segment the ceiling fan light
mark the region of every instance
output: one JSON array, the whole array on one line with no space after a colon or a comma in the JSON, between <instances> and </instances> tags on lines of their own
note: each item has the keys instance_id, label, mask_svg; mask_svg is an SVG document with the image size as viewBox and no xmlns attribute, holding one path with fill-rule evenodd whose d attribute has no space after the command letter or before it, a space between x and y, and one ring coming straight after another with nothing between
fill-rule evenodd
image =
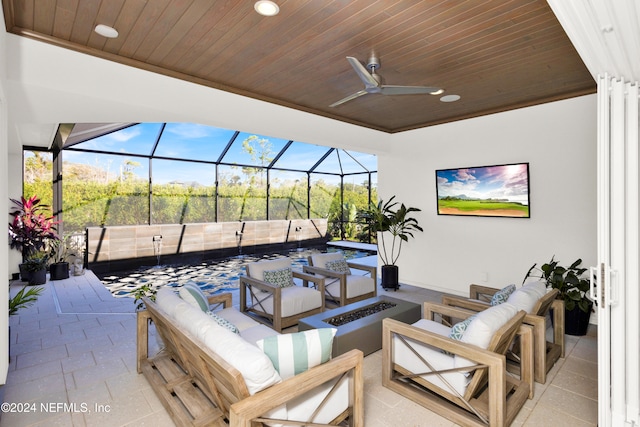
<instances>
[{"instance_id":1,"label":"ceiling fan light","mask_svg":"<svg viewBox=\"0 0 640 427\"><path fill-rule=\"evenodd\" d=\"M258 0L254 5L254 9L260 14L264 16L274 16L279 13L279 9L278 5L274 2L269 0Z\"/></svg>"},{"instance_id":2,"label":"ceiling fan light","mask_svg":"<svg viewBox=\"0 0 640 427\"><path fill-rule=\"evenodd\" d=\"M444 93L444 89L439 89L433 92L430 92L431 95L439 95L443 93Z\"/></svg>"},{"instance_id":3,"label":"ceiling fan light","mask_svg":"<svg viewBox=\"0 0 640 427\"><path fill-rule=\"evenodd\" d=\"M453 102L457 101L461 98L460 95L452 94L448 95L446 95L440 98L440 101L443 102Z\"/></svg>"},{"instance_id":4,"label":"ceiling fan light","mask_svg":"<svg viewBox=\"0 0 640 427\"><path fill-rule=\"evenodd\" d=\"M106 25L100 24L99 24L95 27L94 31L98 34L107 38L117 38L119 34L117 30L114 28Z\"/></svg>"}]
</instances>

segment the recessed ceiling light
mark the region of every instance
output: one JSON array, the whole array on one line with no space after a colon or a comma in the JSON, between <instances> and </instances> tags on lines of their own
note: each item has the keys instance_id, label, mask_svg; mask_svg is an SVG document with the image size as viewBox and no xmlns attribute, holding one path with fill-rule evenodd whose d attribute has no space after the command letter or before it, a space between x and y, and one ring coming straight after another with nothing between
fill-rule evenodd
<instances>
[{"instance_id":1,"label":"recessed ceiling light","mask_svg":"<svg viewBox=\"0 0 640 427\"><path fill-rule=\"evenodd\" d=\"M107 38L117 38L119 34L117 30L114 28L106 25L100 24L99 24L95 27L94 31L98 34Z\"/></svg>"},{"instance_id":2,"label":"recessed ceiling light","mask_svg":"<svg viewBox=\"0 0 640 427\"><path fill-rule=\"evenodd\" d=\"M264 16L276 16L279 12L279 8L277 4L272 1L268 0L258 0L254 5L255 10L260 14Z\"/></svg>"},{"instance_id":3,"label":"recessed ceiling light","mask_svg":"<svg viewBox=\"0 0 640 427\"><path fill-rule=\"evenodd\" d=\"M453 102L457 101L461 98L459 95L451 94L450 95L446 95L440 98L440 101L443 102Z\"/></svg>"}]
</instances>

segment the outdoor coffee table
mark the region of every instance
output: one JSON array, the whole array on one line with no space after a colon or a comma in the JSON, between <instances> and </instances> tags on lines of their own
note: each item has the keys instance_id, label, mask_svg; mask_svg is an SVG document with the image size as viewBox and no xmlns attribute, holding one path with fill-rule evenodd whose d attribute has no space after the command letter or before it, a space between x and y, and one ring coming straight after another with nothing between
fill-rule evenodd
<instances>
[{"instance_id":1,"label":"outdoor coffee table","mask_svg":"<svg viewBox=\"0 0 640 427\"><path fill-rule=\"evenodd\" d=\"M381 349L382 345L382 320L387 317L410 324L421 319L421 306L418 304L394 298L385 295L368 299L326 311L300 320L298 326L298 331L331 327L338 329L333 342L333 356L337 356L355 348L362 350L365 356Z\"/></svg>"}]
</instances>

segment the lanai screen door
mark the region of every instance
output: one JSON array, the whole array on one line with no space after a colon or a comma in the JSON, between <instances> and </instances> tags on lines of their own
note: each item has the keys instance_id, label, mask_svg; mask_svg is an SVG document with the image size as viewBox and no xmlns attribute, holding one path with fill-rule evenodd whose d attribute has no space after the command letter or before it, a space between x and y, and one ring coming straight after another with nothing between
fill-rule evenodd
<instances>
[{"instance_id":1,"label":"lanai screen door","mask_svg":"<svg viewBox=\"0 0 640 427\"><path fill-rule=\"evenodd\" d=\"M636 426L640 424L640 312L639 171L638 135L639 131L638 103L639 99L638 82L632 83L606 76L598 78L598 265L592 268L592 275L598 278L592 282L591 297L597 301L598 323L598 374L599 426Z\"/></svg>"}]
</instances>

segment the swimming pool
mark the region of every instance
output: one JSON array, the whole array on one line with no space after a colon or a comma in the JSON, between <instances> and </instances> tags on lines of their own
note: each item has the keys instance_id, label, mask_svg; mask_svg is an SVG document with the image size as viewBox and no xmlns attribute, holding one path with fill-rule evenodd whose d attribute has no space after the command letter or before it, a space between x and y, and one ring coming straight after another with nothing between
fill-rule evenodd
<instances>
[{"instance_id":1,"label":"swimming pool","mask_svg":"<svg viewBox=\"0 0 640 427\"><path fill-rule=\"evenodd\" d=\"M104 286L116 297L133 297L132 292L145 285L149 285L154 290L164 286L179 287L188 282L196 283L206 293L212 294L239 289L239 276L246 274L245 265L252 262L287 256L292 259L292 269L302 270L303 266L308 265L307 258L311 253L320 253L319 249L304 249L289 252L285 254L279 253L264 255L246 255L218 260L207 261L192 265L162 265L141 267L133 271L120 273L110 273L100 278ZM327 252L339 251L344 253L346 259L353 259L371 255L371 252L331 248L327 248Z\"/></svg>"}]
</instances>

